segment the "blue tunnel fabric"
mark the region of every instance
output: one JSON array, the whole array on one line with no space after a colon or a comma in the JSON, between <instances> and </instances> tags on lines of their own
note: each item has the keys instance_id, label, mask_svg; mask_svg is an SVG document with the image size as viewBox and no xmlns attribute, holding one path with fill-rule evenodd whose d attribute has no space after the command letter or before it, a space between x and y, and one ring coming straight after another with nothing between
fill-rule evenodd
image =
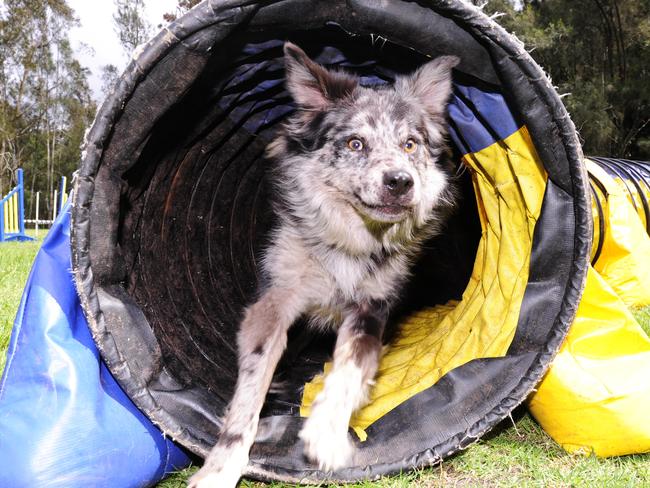
<instances>
[{"instance_id":1,"label":"blue tunnel fabric","mask_svg":"<svg viewBox=\"0 0 650 488\"><path fill-rule=\"evenodd\" d=\"M294 110L294 106L283 86L283 57L273 57L282 50L283 40L268 40L263 42L249 43L243 46L233 72L221 89L218 103L220 108L228 113L231 120L242 124L251 133L260 133L265 128L274 127L275 123ZM503 95L493 86L473 86L471 77L464 75L462 81L457 77L454 84L454 92L449 104L450 128L450 138L462 155L477 152L513 134L524 125L513 113ZM399 73L379 61L368 60L353 62L348 59L345 53L335 46L319 46L320 50L313 55L316 61L331 68L356 72L362 86L376 86L391 83ZM412 72L415 68L414 64L404 72ZM419 59L418 64L426 60Z\"/></svg>"},{"instance_id":2,"label":"blue tunnel fabric","mask_svg":"<svg viewBox=\"0 0 650 488\"><path fill-rule=\"evenodd\" d=\"M138 410L112 377L99 355L81 308L71 272L70 239L70 210L68 204L46 237L33 265L17 314L9 346L6 366L0 384L0 487L85 487L139 487L152 485L173 470L189 465L189 458L181 449L168 439Z\"/></svg>"},{"instance_id":3,"label":"blue tunnel fabric","mask_svg":"<svg viewBox=\"0 0 650 488\"><path fill-rule=\"evenodd\" d=\"M454 91L449 106L450 126L449 131L452 142L463 155L478 152L497 142L505 139L516 132L523 124L517 121L502 94L495 91L489 91L456 82L454 86Z\"/></svg>"}]
</instances>

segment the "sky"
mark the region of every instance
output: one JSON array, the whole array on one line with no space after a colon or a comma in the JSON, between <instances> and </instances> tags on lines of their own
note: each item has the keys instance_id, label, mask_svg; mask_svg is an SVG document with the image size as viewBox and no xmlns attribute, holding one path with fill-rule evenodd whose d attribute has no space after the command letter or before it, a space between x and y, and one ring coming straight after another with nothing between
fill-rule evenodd
<instances>
[{"instance_id":1,"label":"sky","mask_svg":"<svg viewBox=\"0 0 650 488\"><path fill-rule=\"evenodd\" d=\"M95 100L100 103L103 98L101 74L103 65L114 64L120 73L124 70L130 58L125 55L116 34L113 21L113 15L116 9L112 0L68 0L68 5L74 9L80 25L70 30L70 40L79 60L83 66L91 70L89 82ZM174 12L178 0L149 0L145 3L146 9L146 18L154 27L154 35L158 32L157 25L163 23L163 13L168 12Z\"/></svg>"}]
</instances>

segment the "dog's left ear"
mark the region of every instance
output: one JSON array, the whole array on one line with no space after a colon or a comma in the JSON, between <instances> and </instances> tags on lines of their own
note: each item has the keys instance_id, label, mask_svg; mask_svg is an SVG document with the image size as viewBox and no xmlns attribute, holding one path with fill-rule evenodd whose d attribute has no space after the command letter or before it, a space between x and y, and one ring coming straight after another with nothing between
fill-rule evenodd
<instances>
[{"instance_id":1,"label":"dog's left ear","mask_svg":"<svg viewBox=\"0 0 650 488\"><path fill-rule=\"evenodd\" d=\"M344 98L350 95L358 84L358 79L352 75L342 72L329 70L310 59L305 52L293 43L285 42L284 49L287 87L297 105L301 108L312 110L325 110L338 99Z\"/></svg>"},{"instance_id":2,"label":"dog's left ear","mask_svg":"<svg viewBox=\"0 0 650 488\"><path fill-rule=\"evenodd\" d=\"M418 68L415 72L409 75L398 78L395 83L397 91L408 97L416 97L422 104L429 114L435 117L443 115L452 92L452 70L461 60L455 56L440 56Z\"/></svg>"}]
</instances>

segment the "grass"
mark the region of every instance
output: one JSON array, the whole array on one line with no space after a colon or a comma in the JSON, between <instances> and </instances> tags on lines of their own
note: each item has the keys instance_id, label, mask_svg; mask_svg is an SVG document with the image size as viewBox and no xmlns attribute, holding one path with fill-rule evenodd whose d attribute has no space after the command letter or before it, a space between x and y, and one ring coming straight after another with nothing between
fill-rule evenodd
<instances>
[{"instance_id":1,"label":"grass","mask_svg":"<svg viewBox=\"0 0 650 488\"><path fill-rule=\"evenodd\" d=\"M638 322L647 334L650 336L650 306L634 310L634 315Z\"/></svg>"},{"instance_id":2,"label":"grass","mask_svg":"<svg viewBox=\"0 0 650 488\"><path fill-rule=\"evenodd\" d=\"M40 240L33 242L12 242L0 243L0 372L4 370L6 360L5 353L8 346L14 319L31 265L40 246ZM41 230L41 236L45 233Z\"/></svg>"},{"instance_id":3,"label":"grass","mask_svg":"<svg viewBox=\"0 0 650 488\"><path fill-rule=\"evenodd\" d=\"M570 455L562 450L539 426L524 409L518 409L513 416L469 449L446 460L439 466L386 478L373 482L363 482L346 486L353 488L379 487L383 488L492 487L650 487L650 455L637 455L606 459ZM0 243L0 371L4 369L6 351L15 314L32 262L40 244L41 243ZM180 488L186 486L186 480L197 468L188 468L173 475L159 484L157 488ZM635 316L646 332L650 335L650 306L635 311ZM243 480L240 484L240 488L278 488L292 485L278 483L266 484Z\"/></svg>"}]
</instances>

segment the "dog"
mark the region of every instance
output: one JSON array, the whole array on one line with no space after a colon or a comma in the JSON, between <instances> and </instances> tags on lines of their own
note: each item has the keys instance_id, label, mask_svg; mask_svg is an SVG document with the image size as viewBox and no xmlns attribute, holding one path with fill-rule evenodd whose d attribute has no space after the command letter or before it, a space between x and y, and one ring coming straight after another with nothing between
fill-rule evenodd
<instances>
[{"instance_id":1,"label":"dog","mask_svg":"<svg viewBox=\"0 0 650 488\"><path fill-rule=\"evenodd\" d=\"M392 85L362 86L359 78L348 72L330 70L312 61L300 47L288 42L284 46L286 86L297 107L267 149L267 157L274 163L271 176L279 196L275 211L279 219L264 255L262 268L269 280L256 301L246 309L238 334L239 370L234 395L226 412L219 437L201 469L189 481L190 488L234 488L248 462L249 451L256 434L260 414L275 368L287 344L287 330L300 317L308 317L309 326L337 330L332 367L300 433L306 457L324 470L336 470L349 462L354 450L348 438L349 417L364 404L380 360L382 340L388 317L424 241L437 233L454 205L455 191L447 143L447 107L452 91L452 70L460 60L455 56L441 56L423 65L410 75L397 76Z\"/></svg>"}]
</instances>

